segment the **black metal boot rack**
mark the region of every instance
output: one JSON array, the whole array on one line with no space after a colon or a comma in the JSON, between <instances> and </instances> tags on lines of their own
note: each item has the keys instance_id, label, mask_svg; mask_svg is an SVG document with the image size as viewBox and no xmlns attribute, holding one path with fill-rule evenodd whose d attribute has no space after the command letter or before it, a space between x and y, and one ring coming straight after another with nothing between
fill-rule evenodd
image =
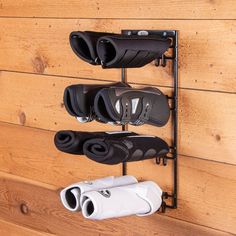
<instances>
[{"instance_id":1,"label":"black metal boot rack","mask_svg":"<svg viewBox=\"0 0 236 236\"><path fill-rule=\"evenodd\" d=\"M177 209L177 192L178 188L177 173L177 167L178 145L178 32L173 30L122 30L122 34L129 35L143 36L146 35L155 35L172 39L172 44L170 48L172 48L172 56L168 56L164 55L156 60L155 65L165 67L168 59L172 61L173 85L173 91L172 96L168 97L171 104L172 118L172 136L173 136L169 154L165 156L156 158L156 164L162 164L166 166L169 160L173 161L173 189L172 193L163 192L162 199L163 199L162 203L161 212L165 212L166 208ZM122 73L121 78L123 82L127 82L126 79L126 69L122 67ZM124 176L127 172L127 163L123 163L122 170ZM127 130L127 126L123 125L121 130ZM167 204L166 201L167 199L171 199L170 204Z\"/></svg>"}]
</instances>

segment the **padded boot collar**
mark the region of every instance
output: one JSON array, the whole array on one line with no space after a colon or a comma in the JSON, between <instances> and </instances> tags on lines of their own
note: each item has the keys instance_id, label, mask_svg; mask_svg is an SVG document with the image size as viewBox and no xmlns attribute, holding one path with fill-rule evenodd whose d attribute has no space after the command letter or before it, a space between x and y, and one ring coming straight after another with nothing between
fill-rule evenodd
<instances>
[{"instance_id":1,"label":"padded boot collar","mask_svg":"<svg viewBox=\"0 0 236 236\"><path fill-rule=\"evenodd\" d=\"M93 108L94 104L94 98L99 90L110 87L130 87L129 85L122 82L116 82L118 83L96 84L85 84L71 85L66 88L64 92L64 97L63 99L65 107L68 113L73 116L77 117L78 121L83 122L81 123L88 122L89 122L95 119L96 119Z\"/></svg>"},{"instance_id":2,"label":"padded boot collar","mask_svg":"<svg viewBox=\"0 0 236 236\"><path fill-rule=\"evenodd\" d=\"M114 35L110 33L101 32L83 31L85 32L80 31L76 31L71 33L69 39L71 47L74 52L78 57L87 62L93 65L100 65L100 61L97 54L96 48L97 40L101 37L107 35Z\"/></svg>"}]
</instances>

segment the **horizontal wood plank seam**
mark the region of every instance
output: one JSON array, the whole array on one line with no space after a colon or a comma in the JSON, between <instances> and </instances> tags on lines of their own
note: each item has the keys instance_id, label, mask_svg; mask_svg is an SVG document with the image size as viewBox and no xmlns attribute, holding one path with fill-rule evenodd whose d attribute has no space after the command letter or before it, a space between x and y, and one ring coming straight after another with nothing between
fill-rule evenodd
<instances>
[{"instance_id":1,"label":"horizontal wood plank seam","mask_svg":"<svg viewBox=\"0 0 236 236\"><path fill-rule=\"evenodd\" d=\"M227 233L234 236L236 235L231 232L226 231L217 229L212 227L206 226L198 223L194 223L186 220L181 220L183 219L176 218L172 216L162 215L164 217L174 219L180 221L185 222L192 225L196 225L207 228L215 230L220 232ZM172 209L167 209L167 211L170 210Z\"/></svg>"},{"instance_id":2,"label":"horizontal wood plank seam","mask_svg":"<svg viewBox=\"0 0 236 236\"><path fill-rule=\"evenodd\" d=\"M177 87L181 90L189 90L194 91L209 92L217 93L230 94L236 94L236 92L231 92L216 90L200 89L194 88L180 87L181 86ZM131 82L128 84L133 85L138 85L151 86L158 87L169 88L173 88L173 86L168 86L158 85L154 85L142 83L135 83Z\"/></svg>"},{"instance_id":3,"label":"horizontal wood plank seam","mask_svg":"<svg viewBox=\"0 0 236 236\"><path fill-rule=\"evenodd\" d=\"M69 76L64 75L50 74L46 74L42 73L44 74L30 72L20 71L8 70L4 70L0 69L0 72L15 73L23 74L27 74L39 76L57 77L63 78L74 79L88 80L95 81L101 81L114 83L116 81L112 80L108 80L98 79L83 77ZM120 78L117 78L117 82L119 79Z\"/></svg>"},{"instance_id":4,"label":"horizontal wood plank seam","mask_svg":"<svg viewBox=\"0 0 236 236\"><path fill-rule=\"evenodd\" d=\"M42 74L30 72L18 71L8 70L4 70L0 69L0 72L16 73L23 74L29 74L39 76L57 77L64 78L73 79L84 80L99 81L109 82L114 83L114 80L107 80L90 78L82 77L69 76L53 74ZM194 88L180 87L179 85L179 89L184 90L188 90L206 92L220 93L227 94L236 94L236 92L230 92L218 90L200 89ZM141 83L137 83L129 82L130 85L137 85L150 86L164 88L173 88L173 86L154 85L150 84ZM117 82L119 79L120 78L117 78Z\"/></svg>"},{"instance_id":5,"label":"horizontal wood plank seam","mask_svg":"<svg viewBox=\"0 0 236 236\"><path fill-rule=\"evenodd\" d=\"M114 18L110 17L104 18L105 17L100 18L82 17L42 17L36 16L38 17L30 16L32 17L22 16L0 16L0 20L2 18L23 19L67 19L74 20L72 19L85 20L104 20L108 19L108 20L112 19L110 20L161 20L172 21L181 20L185 21L190 20L199 20L204 21L213 20L211 21L218 20L216 21L223 20L221 21L230 20L236 20L236 18L225 18L203 18Z\"/></svg>"}]
</instances>

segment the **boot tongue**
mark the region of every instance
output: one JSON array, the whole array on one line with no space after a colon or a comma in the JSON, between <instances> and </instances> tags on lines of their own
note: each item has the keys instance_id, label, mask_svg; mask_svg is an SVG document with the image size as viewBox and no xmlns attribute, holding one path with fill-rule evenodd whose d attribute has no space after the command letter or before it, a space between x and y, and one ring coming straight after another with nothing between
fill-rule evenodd
<instances>
[{"instance_id":1,"label":"boot tongue","mask_svg":"<svg viewBox=\"0 0 236 236\"><path fill-rule=\"evenodd\" d=\"M143 102L143 99L141 98L132 98L131 101L131 118L130 120L131 122L137 120L142 111L143 107L142 109L143 105L142 106Z\"/></svg>"}]
</instances>

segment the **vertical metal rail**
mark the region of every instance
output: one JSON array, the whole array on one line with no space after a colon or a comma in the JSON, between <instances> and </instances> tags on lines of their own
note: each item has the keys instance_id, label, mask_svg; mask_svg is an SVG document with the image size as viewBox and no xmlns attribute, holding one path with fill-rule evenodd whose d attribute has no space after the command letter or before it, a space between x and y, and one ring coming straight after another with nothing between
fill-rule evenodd
<instances>
[{"instance_id":1,"label":"vertical metal rail","mask_svg":"<svg viewBox=\"0 0 236 236\"><path fill-rule=\"evenodd\" d=\"M127 82L126 79L126 69L124 68L122 68L121 75L121 81L125 83ZM128 163L124 162L122 164L122 174L125 175L127 174L127 164ZM122 131L127 131L128 129L127 130L127 125L122 125Z\"/></svg>"},{"instance_id":2,"label":"vertical metal rail","mask_svg":"<svg viewBox=\"0 0 236 236\"><path fill-rule=\"evenodd\" d=\"M177 208L178 186L178 32L176 31L163 31L163 36L164 34L169 37L172 38L172 46L173 50L172 57L165 57L164 55L164 60L172 60L173 82L174 82L173 87L173 96L169 98L173 101L173 105L171 109L172 113L172 119L173 123L172 125L173 129L172 130L173 135L172 148L171 146L172 152L172 157L163 157L163 163L166 164L167 160L172 160L173 162L173 191L170 195L166 192L163 193L163 201L162 210L164 213L166 208L176 209ZM171 198L171 204L166 204L165 199L169 199L167 198ZM162 62L162 65L165 66L165 63ZM159 62L158 65L160 64Z\"/></svg>"},{"instance_id":3,"label":"vertical metal rail","mask_svg":"<svg viewBox=\"0 0 236 236\"><path fill-rule=\"evenodd\" d=\"M174 177L173 196L173 200L172 204L173 208L177 208L178 185L177 176L178 178L178 170L177 166L178 158L178 33L179 32L175 31L175 36L173 39L173 47L174 45L173 52L173 67L174 87L174 102L173 119L174 125L173 123L174 129L173 140L174 148L173 159L174 157L173 163L174 173Z\"/></svg>"},{"instance_id":4,"label":"vertical metal rail","mask_svg":"<svg viewBox=\"0 0 236 236\"><path fill-rule=\"evenodd\" d=\"M173 192L170 194L166 192L163 193L163 197L162 212L165 212L166 207L167 208L175 209L177 208L178 186L178 32L176 31L163 31L163 35L165 35L168 37L172 38L172 44L171 48L173 48L173 52L171 57L167 57L165 56L160 59L161 60L172 60L173 82L174 82L173 87L173 96L168 98L172 100L172 109L171 107L172 115L172 123L173 121L172 128L172 133L173 137L171 149L173 151L171 152L172 156L170 158L169 156L163 157L163 164L165 165L167 164L167 160L172 160L173 162ZM164 199L168 199L171 198L171 204L167 204ZM161 65L160 64L165 67L166 63L162 61L162 63L158 62L157 65ZM159 158L158 164L160 164L160 160Z\"/></svg>"},{"instance_id":5,"label":"vertical metal rail","mask_svg":"<svg viewBox=\"0 0 236 236\"><path fill-rule=\"evenodd\" d=\"M178 31L168 30L122 30L122 34L142 36L151 35L155 35L163 37L172 38L172 44L171 48L173 48L173 52L171 57L163 55L161 58L157 59L156 66L161 66L165 67L167 59L172 61L173 81L174 82L173 87L173 95L167 99L172 99L173 105L171 109L172 113L172 122L173 120L172 129L172 133L173 137L170 155L172 156L168 156L161 157L156 159L156 164L160 164L162 158L163 165L167 165L168 160L173 160L173 189L172 193L163 192L163 198L162 211L165 212L165 208L169 208L173 209L177 208L178 184L178 125ZM126 69L122 67L122 82L126 82ZM126 163L123 163L123 167L122 170L124 176L127 172L127 167ZM171 198L171 204L167 204L165 200ZM123 125L122 130L126 131L128 126Z\"/></svg>"},{"instance_id":6,"label":"vertical metal rail","mask_svg":"<svg viewBox=\"0 0 236 236\"><path fill-rule=\"evenodd\" d=\"M123 83L127 83L126 68L122 68L121 75L121 80ZM122 164L122 175L127 175L127 164L128 163L124 162ZM126 125L122 125L122 131L126 131L128 130L128 126ZM121 33L123 34L127 34L129 33L124 30L122 30Z\"/></svg>"}]
</instances>

